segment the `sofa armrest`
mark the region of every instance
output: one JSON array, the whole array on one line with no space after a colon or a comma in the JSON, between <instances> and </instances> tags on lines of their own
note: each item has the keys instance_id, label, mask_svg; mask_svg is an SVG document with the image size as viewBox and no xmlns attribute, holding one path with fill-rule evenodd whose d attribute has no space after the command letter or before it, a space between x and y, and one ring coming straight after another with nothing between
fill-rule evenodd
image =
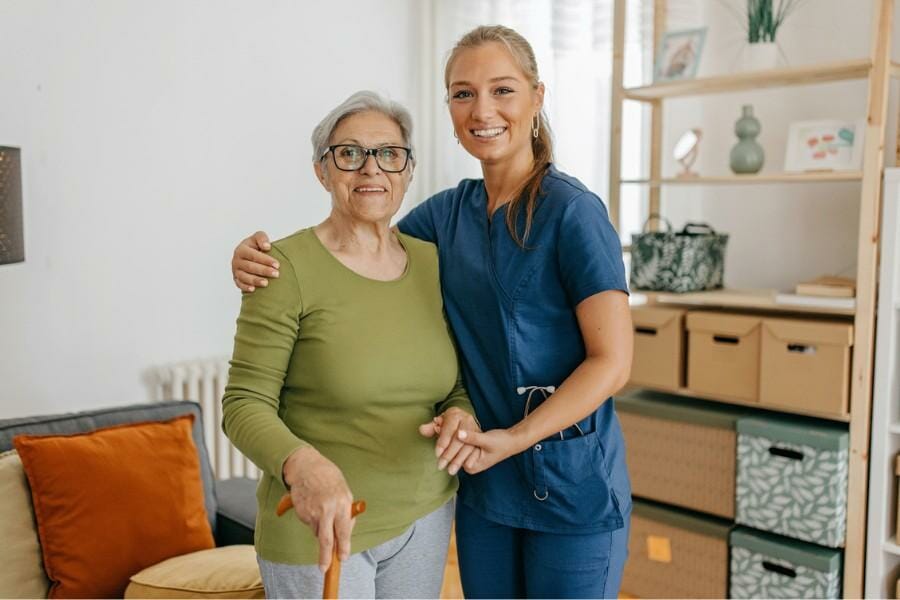
<instances>
[{"instance_id":1,"label":"sofa armrest","mask_svg":"<svg viewBox=\"0 0 900 600\"><path fill-rule=\"evenodd\" d=\"M234 478L215 482L218 505L215 537L217 546L223 546L239 544L253 544L257 509L257 502L256 495L257 481L249 478Z\"/></svg>"}]
</instances>

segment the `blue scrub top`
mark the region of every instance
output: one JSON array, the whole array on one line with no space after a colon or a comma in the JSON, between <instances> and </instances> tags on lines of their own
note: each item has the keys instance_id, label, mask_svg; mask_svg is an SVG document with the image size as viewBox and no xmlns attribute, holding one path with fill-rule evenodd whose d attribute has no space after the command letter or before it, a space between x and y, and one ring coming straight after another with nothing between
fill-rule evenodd
<instances>
[{"instance_id":1,"label":"blue scrub top","mask_svg":"<svg viewBox=\"0 0 900 600\"><path fill-rule=\"evenodd\" d=\"M523 419L528 395L518 388L533 386L559 386L585 358L585 350L574 307L588 296L611 289L628 293L619 238L600 199L576 179L550 166L544 177L525 250L518 246L507 230L505 207L487 217L487 196L483 180L464 180L455 188L438 193L411 211L398 225L402 232L437 244L445 309L458 344L464 381L483 429L508 428ZM475 476L461 473L460 500L486 518L505 525L555 533L587 533L621 529L631 506L630 484L625 464L624 443L611 398L578 425L547 439ZM531 411L544 396L538 391L531 400ZM524 211L520 211L520 231L524 231Z\"/></svg>"}]
</instances>

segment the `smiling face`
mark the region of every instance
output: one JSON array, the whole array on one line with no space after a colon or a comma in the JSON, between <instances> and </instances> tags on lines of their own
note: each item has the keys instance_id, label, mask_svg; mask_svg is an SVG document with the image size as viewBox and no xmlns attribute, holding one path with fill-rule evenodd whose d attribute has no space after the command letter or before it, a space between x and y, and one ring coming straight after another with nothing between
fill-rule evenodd
<instances>
[{"instance_id":1,"label":"smiling face","mask_svg":"<svg viewBox=\"0 0 900 600\"><path fill-rule=\"evenodd\" d=\"M368 156L363 166L358 171L343 171L338 169L333 160L332 153L328 151L323 160L314 163L315 173L325 189L331 192L333 211L354 221L388 224L399 209L412 176L413 164L411 159L403 172L389 173L381 170L373 156ZM342 120L333 131L329 144L353 144L369 148L376 148L384 146L407 146L400 127L393 119L377 111L367 111L354 114Z\"/></svg>"},{"instance_id":2,"label":"smiling face","mask_svg":"<svg viewBox=\"0 0 900 600\"><path fill-rule=\"evenodd\" d=\"M542 106L544 89L541 83L533 84L505 45L500 42L488 42L478 46L464 49L455 57L449 70L448 85L449 108L456 135L466 151L484 163L499 163L524 159L533 160L532 145L532 123Z\"/></svg>"}]
</instances>

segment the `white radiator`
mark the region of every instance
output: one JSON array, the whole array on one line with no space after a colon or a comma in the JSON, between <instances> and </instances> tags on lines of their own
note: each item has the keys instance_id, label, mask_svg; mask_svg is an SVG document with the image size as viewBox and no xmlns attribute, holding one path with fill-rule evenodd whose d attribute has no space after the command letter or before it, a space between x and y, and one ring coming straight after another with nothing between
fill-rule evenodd
<instances>
[{"instance_id":1,"label":"white radiator","mask_svg":"<svg viewBox=\"0 0 900 600\"><path fill-rule=\"evenodd\" d=\"M228 374L228 358L188 361L156 368L156 397L157 401L172 400L193 400L200 404L203 412L204 438L216 478L221 480L236 477L259 478L259 469L236 448L221 430L222 414L221 400L223 396Z\"/></svg>"}]
</instances>

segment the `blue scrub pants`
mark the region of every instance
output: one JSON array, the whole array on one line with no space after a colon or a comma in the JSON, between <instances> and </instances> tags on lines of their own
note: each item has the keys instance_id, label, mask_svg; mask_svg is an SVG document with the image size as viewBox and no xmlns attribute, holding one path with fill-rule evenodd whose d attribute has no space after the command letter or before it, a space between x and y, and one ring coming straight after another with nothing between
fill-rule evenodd
<instances>
[{"instance_id":1,"label":"blue scrub pants","mask_svg":"<svg viewBox=\"0 0 900 600\"><path fill-rule=\"evenodd\" d=\"M582 534L555 534L511 527L487 520L461 502L457 502L456 533L461 579L464 595L467 599L486 598L617 598L627 554L630 514L624 515L626 527L610 532Z\"/></svg>"}]
</instances>

